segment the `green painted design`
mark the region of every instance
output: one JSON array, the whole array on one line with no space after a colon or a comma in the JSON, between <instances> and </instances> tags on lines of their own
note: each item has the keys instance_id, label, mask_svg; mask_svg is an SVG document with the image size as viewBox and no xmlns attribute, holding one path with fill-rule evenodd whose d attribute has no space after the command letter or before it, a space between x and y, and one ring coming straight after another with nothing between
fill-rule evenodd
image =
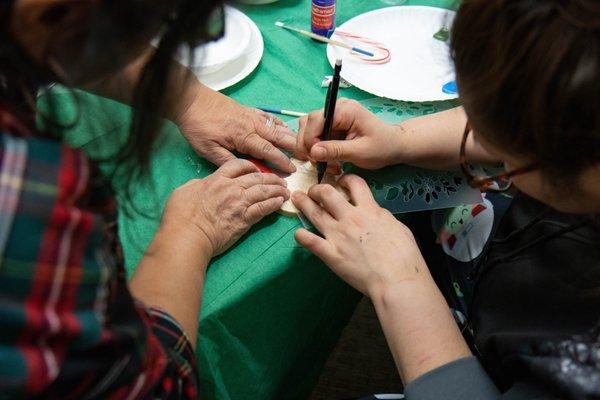
<instances>
[{"instance_id":1,"label":"green painted design","mask_svg":"<svg viewBox=\"0 0 600 400\"><path fill-rule=\"evenodd\" d=\"M450 32L449 31L446 27L442 27L439 31L434 34L433 37L438 40L443 41L445 42L449 40L450 36Z\"/></svg>"},{"instance_id":2,"label":"green painted design","mask_svg":"<svg viewBox=\"0 0 600 400\"><path fill-rule=\"evenodd\" d=\"M366 104L368 110L375 114L381 114L388 115L392 118L399 117L403 117L433 114L444 109L449 108L445 101L437 105L432 103L414 103L402 101L397 101L386 99L382 101L381 100L375 104L370 105ZM373 102L373 100L370 101L365 103Z\"/></svg>"}]
</instances>

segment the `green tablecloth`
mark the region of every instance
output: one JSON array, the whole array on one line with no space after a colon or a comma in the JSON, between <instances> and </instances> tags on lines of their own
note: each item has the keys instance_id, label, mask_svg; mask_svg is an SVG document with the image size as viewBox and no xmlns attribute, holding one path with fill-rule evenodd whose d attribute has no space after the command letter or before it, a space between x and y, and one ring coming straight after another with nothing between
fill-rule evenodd
<instances>
[{"instance_id":1,"label":"green tablecloth","mask_svg":"<svg viewBox=\"0 0 600 400\"><path fill-rule=\"evenodd\" d=\"M202 308L197 352L200 371L202 397L209 399L262 399L307 398L322 366L351 315L360 296L330 272L320 261L296 244L292 233L300 225L296 219L274 215L261 222L229 252L213 261L208 272ZM310 0L283 0L267 6L239 6L260 26L265 42L265 53L261 63L252 76L224 92L245 105L271 104L289 109L307 111L321 107L326 92L318 84L331 70L325 58L325 46L291 34L274 26L274 20L281 19L298 26L310 26ZM130 188L135 211L119 212L120 234L125 254L128 274L133 272L158 225L162 208L172 190L190 179L206 176L214 170L213 166L197 158L174 126L169 124L156 147L149 178L136 181ZM82 117L77 126L67 132L67 138L73 145L85 148L92 157L110 154L127 130L130 114L128 107L94 96L82 94L80 101ZM356 15L385 5L379 0L339 0L338 5L338 24ZM70 96L58 93L56 97L62 115L67 121L74 114ZM454 0L409 1L405 4L450 7ZM343 96L361 100L373 96L355 89L342 91ZM114 183L117 188L124 183L116 176ZM105 164L103 168L110 171L111 165ZM163 267L177 269L177 264Z\"/></svg>"},{"instance_id":2,"label":"green tablecloth","mask_svg":"<svg viewBox=\"0 0 600 400\"><path fill-rule=\"evenodd\" d=\"M293 26L310 29L310 14L311 0L281 0L270 5L256 6L237 6L255 21L262 32L265 44L265 53L260 65L250 78L223 92L244 104L255 106L265 104L279 106L285 109L303 111L309 111L323 107L326 90L319 85L325 75L332 75L332 70L326 58L326 45L289 32L275 26L274 22L279 19ZM369 11L387 6L382 0L337 0L337 25L340 25L355 16ZM403 5L422 5L452 9L457 0L409 0ZM341 91L340 96L361 100L373 97L373 95L354 88Z\"/></svg>"}]
</instances>

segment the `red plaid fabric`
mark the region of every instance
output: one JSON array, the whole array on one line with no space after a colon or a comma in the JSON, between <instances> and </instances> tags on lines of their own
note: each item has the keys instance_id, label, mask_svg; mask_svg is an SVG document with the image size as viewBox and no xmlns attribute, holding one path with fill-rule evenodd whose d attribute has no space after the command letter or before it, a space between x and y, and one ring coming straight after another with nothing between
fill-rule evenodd
<instances>
[{"instance_id":1,"label":"red plaid fabric","mask_svg":"<svg viewBox=\"0 0 600 400\"><path fill-rule=\"evenodd\" d=\"M97 180L90 163L82 153L54 141L24 136L20 125L17 134L6 132L0 135L0 398L78 399L82 398L115 399L192 399L197 397L197 379L194 353L179 324L164 311L148 308L134 301L128 291L122 266L116 261L103 229L106 224L105 217L96 211L107 206L98 207ZM0 108L0 121L5 128L17 126Z\"/></svg>"}]
</instances>

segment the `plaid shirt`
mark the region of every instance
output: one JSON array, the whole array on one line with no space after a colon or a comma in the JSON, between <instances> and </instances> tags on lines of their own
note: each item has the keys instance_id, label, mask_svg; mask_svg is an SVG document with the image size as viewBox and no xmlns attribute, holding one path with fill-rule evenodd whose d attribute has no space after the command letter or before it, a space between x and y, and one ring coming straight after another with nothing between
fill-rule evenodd
<instances>
[{"instance_id":1,"label":"plaid shirt","mask_svg":"<svg viewBox=\"0 0 600 400\"><path fill-rule=\"evenodd\" d=\"M106 223L99 213L91 165L82 153L55 141L29 137L19 123L0 109L0 126L4 127L0 142L0 398L89 399L189 399L197 397L195 356L179 324L163 311L146 307L134 301L127 289L122 266L114 262L114 252L109 249L103 229Z\"/></svg>"}]
</instances>

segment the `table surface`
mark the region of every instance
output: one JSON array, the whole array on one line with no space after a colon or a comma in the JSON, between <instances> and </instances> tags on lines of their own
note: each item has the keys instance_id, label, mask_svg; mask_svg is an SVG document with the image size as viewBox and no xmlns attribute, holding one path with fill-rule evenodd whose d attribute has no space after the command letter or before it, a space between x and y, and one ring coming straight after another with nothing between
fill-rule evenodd
<instances>
[{"instance_id":1,"label":"table surface","mask_svg":"<svg viewBox=\"0 0 600 400\"><path fill-rule=\"evenodd\" d=\"M329 271L319 260L297 245L292 235L299 226L298 219L274 215L257 224L233 249L213 260L208 272L200 319L200 331L197 350L200 372L202 399L302 399L309 395L322 367L361 296ZM248 106L274 105L293 110L308 111L322 107L325 91L320 85L321 79L332 71L326 60L325 46L275 27L274 22L279 19L296 26L307 27L310 23L310 0L281 0L270 5L238 7L258 24L265 42L265 53L260 65L246 80L223 92ZM119 231L125 254L127 273L131 275L158 227L161 211L172 190L189 180L206 176L215 170L212 165L196 156L174 125L168 123L154 151L149 177L127 183L118 173L111 178L118 194L128 185L132 205L126 208L120 200ZM89 94L81 94L76 108L69 94L56 92L61 117L69 121L77 110L81 113L80 123L66 132L66 139L74 146L84 148L92 158L110 155L128 131L130 108ZM338 3L338 25L358 14L386 6L381 0L343 0ZM426 5L451 8L455 0L409 0L405 5ZM373 97L352 87L343 91L341 96L361 100ZM105 162L101 167L106 172L112 172L113 165ZM177 268L175 264L163 268Z\"/></svg>"},{"instance_id":2,"label":"table surface","mask_svg":"<svg viewBox=\"0 0 600 400\"><path fill-rule=\"evenodd\" d=\"M332 69L326 58L326 45L274 26L274 22L280 20L290 25L310 29L310 0L280 0L270 5L256 6L237 6L255 21L262 32L265 44L265 51L261 64L248 79L222 92L249 106L266 105L274 105L284 109L307 112L323 107L326 88L321 88L320 83L325 75L332 75ZM387 6L383 0L340 0L337 4L337 22L338 26L355 16L369 11ZM457 0L408 0L402 5L422 5L452 9ZM361 100L375 97L357 88L341 90L340 96ZM279 86L282 90L272 90Z\"/></svg>"}]
</instances>

